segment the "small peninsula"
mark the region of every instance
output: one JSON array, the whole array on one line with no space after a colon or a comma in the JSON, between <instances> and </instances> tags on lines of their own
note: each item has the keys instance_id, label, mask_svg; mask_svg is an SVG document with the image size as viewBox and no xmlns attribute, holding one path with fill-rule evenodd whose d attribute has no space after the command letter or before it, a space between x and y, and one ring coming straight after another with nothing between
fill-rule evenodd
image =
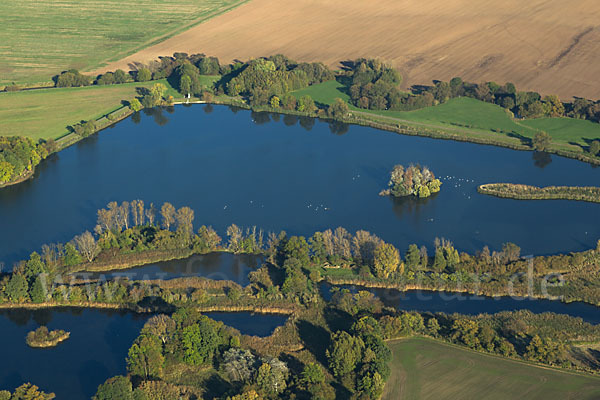
<instances>
[{"instance_id":1,"label":"small peninsula","mask_svg":"<svg viewBox=\"0 0 600 400\"><path fill-rule=\"evenodd\" d=\"M581 187L559 186L538 187L529 185L505 183L492 183L478 186L478 192L482 194L490 195L503 198L507 198L521 200L570 200L591 202L600 203L600 187Z\"/></svg>"},{"instance_id":2,"label":"small peninsula","mask_svg":"<svg viewBox=\"0 0 600 400\"><path fill-rule=\"evenodd\" d=\"M57 330L49 331L47 327L42 326L37 329L28 333L26 338L26 342L30 347L39 348L44 348L55 347L61 342L66 340L70 337L70 333L63 330Z\"/></svg>"},{"instance_id":3,"label":"small peninsula","mask_svg":"<svg viewBox=\"0 0 600 400\"><path fill-rule=\"evenodd\" d=\"M439 192L442 184L440 180L435 178L434 173L426 167L411 165L405 169L402 165L395 165L390 175L390 180L388 184L388 189L382 190L379 195L386 196L402 197L407 196L417 196L421 198L425 198L430 196L435 193Z\"/></svg>"}]
</instances>

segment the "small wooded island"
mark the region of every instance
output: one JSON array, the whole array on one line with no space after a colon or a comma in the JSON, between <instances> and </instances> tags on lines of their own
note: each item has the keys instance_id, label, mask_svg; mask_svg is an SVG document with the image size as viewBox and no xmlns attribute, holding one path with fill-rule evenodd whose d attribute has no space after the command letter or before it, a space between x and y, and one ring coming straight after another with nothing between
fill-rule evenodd
<instances>
[{"instance_id":1,"label":"small wooded island","mask_svg":"<svg viewBox=\"0 0 600 400\"><path fill-rule=\"evenodd\" d=\"M382 190L379 195L386 196L402 197L407 196L417 196L421 198L425 198L430 196L435 193L439 192L442 182L438 179L436 179L434 173L426 167L421 168L420 166L411 165L405 169L402 165L395 165L390 175L390 180L388 184L388 189Z\"/></svg>"},{"instance_id":2,"label":"small wooded island","mask_svg":"<svg viewBox=\"0 0 600 400\"><path fill-rule=\"evenodd\" d=\"M66 340L70 337L70 333L63 330L57 330L49 331L46 326L41 326L34 331L29 332L26 338L26 342L30 347L39 348L44 348L55 347L61 342Z\"/></svg>"},{"instance_id":3,"label":"small wooded island","mask_svg":"<svg viewBox=\"0 0 600 400\"><path fill-rule=\"evenodd\" d=\"M592 202L600 203L600 187L579 187L559 186L539 187L521 184L501 183L493 183L478 186L478 193L506 198L521 200L570 200Z\"/></svg>"}]
</instances>

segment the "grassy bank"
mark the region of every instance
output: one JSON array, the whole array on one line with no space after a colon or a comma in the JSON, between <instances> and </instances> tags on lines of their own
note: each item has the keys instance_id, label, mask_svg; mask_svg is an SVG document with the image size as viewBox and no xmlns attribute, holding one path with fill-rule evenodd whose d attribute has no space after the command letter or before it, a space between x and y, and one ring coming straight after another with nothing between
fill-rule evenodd
<instances>
[{"instance_id":1,"label":"grassy bank","mask_svg":"<svg viewBox=\"0 0 600 400\"><path fill-rule=\"evenodd\" d=\"M600 188L596 187L573 187L561 186L539 187L519 184L501 183L479 185L478 190L479 193L504 198L523 200L571 200L593 202L600 203Z\"/></svg>"},{"instance_id":2,"label":"grassy bank","mask_svg":"<svg viewBox=\"0 0 600 400\"><path fill-rule=\"evenodd\" d=\"M584 151L592 140L600 139L600 124L569 118L546 118L527 120L514 119L511 114L499 106L466 97L450 99L446 103L413 111L370 110L360 109L349 103L350 98L344 85L336 81L328 81L292 93L298 98L304 95L309 95L321 106L332 104L336 97L346 101L353 117L368 120L376 123L422 131L424 136L428 136L427 131L435 132L449 139L496 145L517 149L531 150L530 142L536 133L543 130L551 135L552 141L549 151L561 155L573 158L581 157L587 158Z\"/></svg>"},{"instance_id":3,"label":"grassy bank","mask_svg":"<svg viewBox=\"0 0 600 400\"><path fill-rule=\"evenodd\" d=\"M475 352L426 338L411 338L388 343L394 355L390 365L392 373L384 392L383 400L450 398L477 399L497 399L520 398L537 399L560 398L594 399L600 397L600 378L535 366L522 362L514 361Z\"/></svg>"},{"instance_id":4,"label":"grassy bank","mask_svg":"<svg viewBox=\"0 0 600 400\"><path fill-rule=\"evenodd\" d=\"M54 88L0 93L0 126L3 136L24 136L36 139L56 139L64 136L69 133L68 126L78 123L83 120L96 120L123 107L122 101L131 99L137 96L136 88L141 87L148 88L158 82L165 84L168 89L167 95L177 95L176 91L165 80L142 83L131 83L116 85L81 87L83 88Z\"/></svg>"},{"instance_id":5,"label":"grassy bank","mask_svg":"<svg viewBox=\"0 0 600 400\"><path fill-rule=\"evenodd\" d=\"M3 28L0 34L0 40L9 52L4 52L0 62L0 86L13 82L31 84L49 81L51 76L70 68L91 70L108 62L117 60L156 43L230 10L247 0L179 0L175 3L155 0L144 0L133 2L81 0L77 1L69 0L58 2L47 0L25 0L17 2L0 2L0 13L3 17Z\"/></svg>"}]
</instances>

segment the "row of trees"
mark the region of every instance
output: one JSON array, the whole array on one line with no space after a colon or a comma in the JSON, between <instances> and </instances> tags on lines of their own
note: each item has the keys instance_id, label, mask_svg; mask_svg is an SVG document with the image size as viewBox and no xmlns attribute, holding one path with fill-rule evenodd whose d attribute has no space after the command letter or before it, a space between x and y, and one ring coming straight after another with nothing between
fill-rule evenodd
<instances>
[{"instance_id":1,"label":"row of trees","mask_svg":"<svg viewBox=\"0 0 600 400\"><path fill-rule=\"evenodd\" d=\"M104 74L98 75L95 79L90 76L81 73L75 69L64 71L53 78L56 87L78 87L94 85L102 85L119 84L136 81L141 82L145 82L151 80L152 76L150 72L147 68L142 68L135 72L127 73L119 68L113 72L107 72Z\"/></svg>"},{"instance_id":2,"label":"row of trees","mask_svg":"<svg viewBox=\"0 0 600 400\"><path fill-rule=\"evenodd\" d=\"M36 386L30 383L25 383L15 389L13 393L6 390L0 390L0 400L51 400L56 397L54 393L46 393L41 390Z\"/></svg>"}]
</instances>

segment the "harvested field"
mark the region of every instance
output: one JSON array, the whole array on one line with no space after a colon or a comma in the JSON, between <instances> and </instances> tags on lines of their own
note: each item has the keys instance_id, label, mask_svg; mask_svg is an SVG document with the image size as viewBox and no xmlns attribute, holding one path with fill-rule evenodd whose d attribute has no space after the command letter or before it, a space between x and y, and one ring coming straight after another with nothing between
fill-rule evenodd
<instances>
[{"instance_id":1,"label":"harvested field","mask_svg":"<svg viewBox=\"0 0 600 400\"><path fill-rule=\"evenodd\" d=\"M521 90L535 90L547 94L557 94L565 100L573 96L600 99L600 3L596 0L582 0L566 3L562 0L501 1L487 0L383 0L361 1L327 0L252 0L238 8L110 65L109 69L124 68L134 61L147 61L161 55L169 55L176 51L214 55L226 61L281 53L302 61L323 61L332 66L339 66L340 61L362 57L378 57L391 63L400 69L405 78L404 86L419 84L430 84L433 79L447 80L455 76L477 82L486 80L514 82Z\"/></svg>"}]
</instances>

